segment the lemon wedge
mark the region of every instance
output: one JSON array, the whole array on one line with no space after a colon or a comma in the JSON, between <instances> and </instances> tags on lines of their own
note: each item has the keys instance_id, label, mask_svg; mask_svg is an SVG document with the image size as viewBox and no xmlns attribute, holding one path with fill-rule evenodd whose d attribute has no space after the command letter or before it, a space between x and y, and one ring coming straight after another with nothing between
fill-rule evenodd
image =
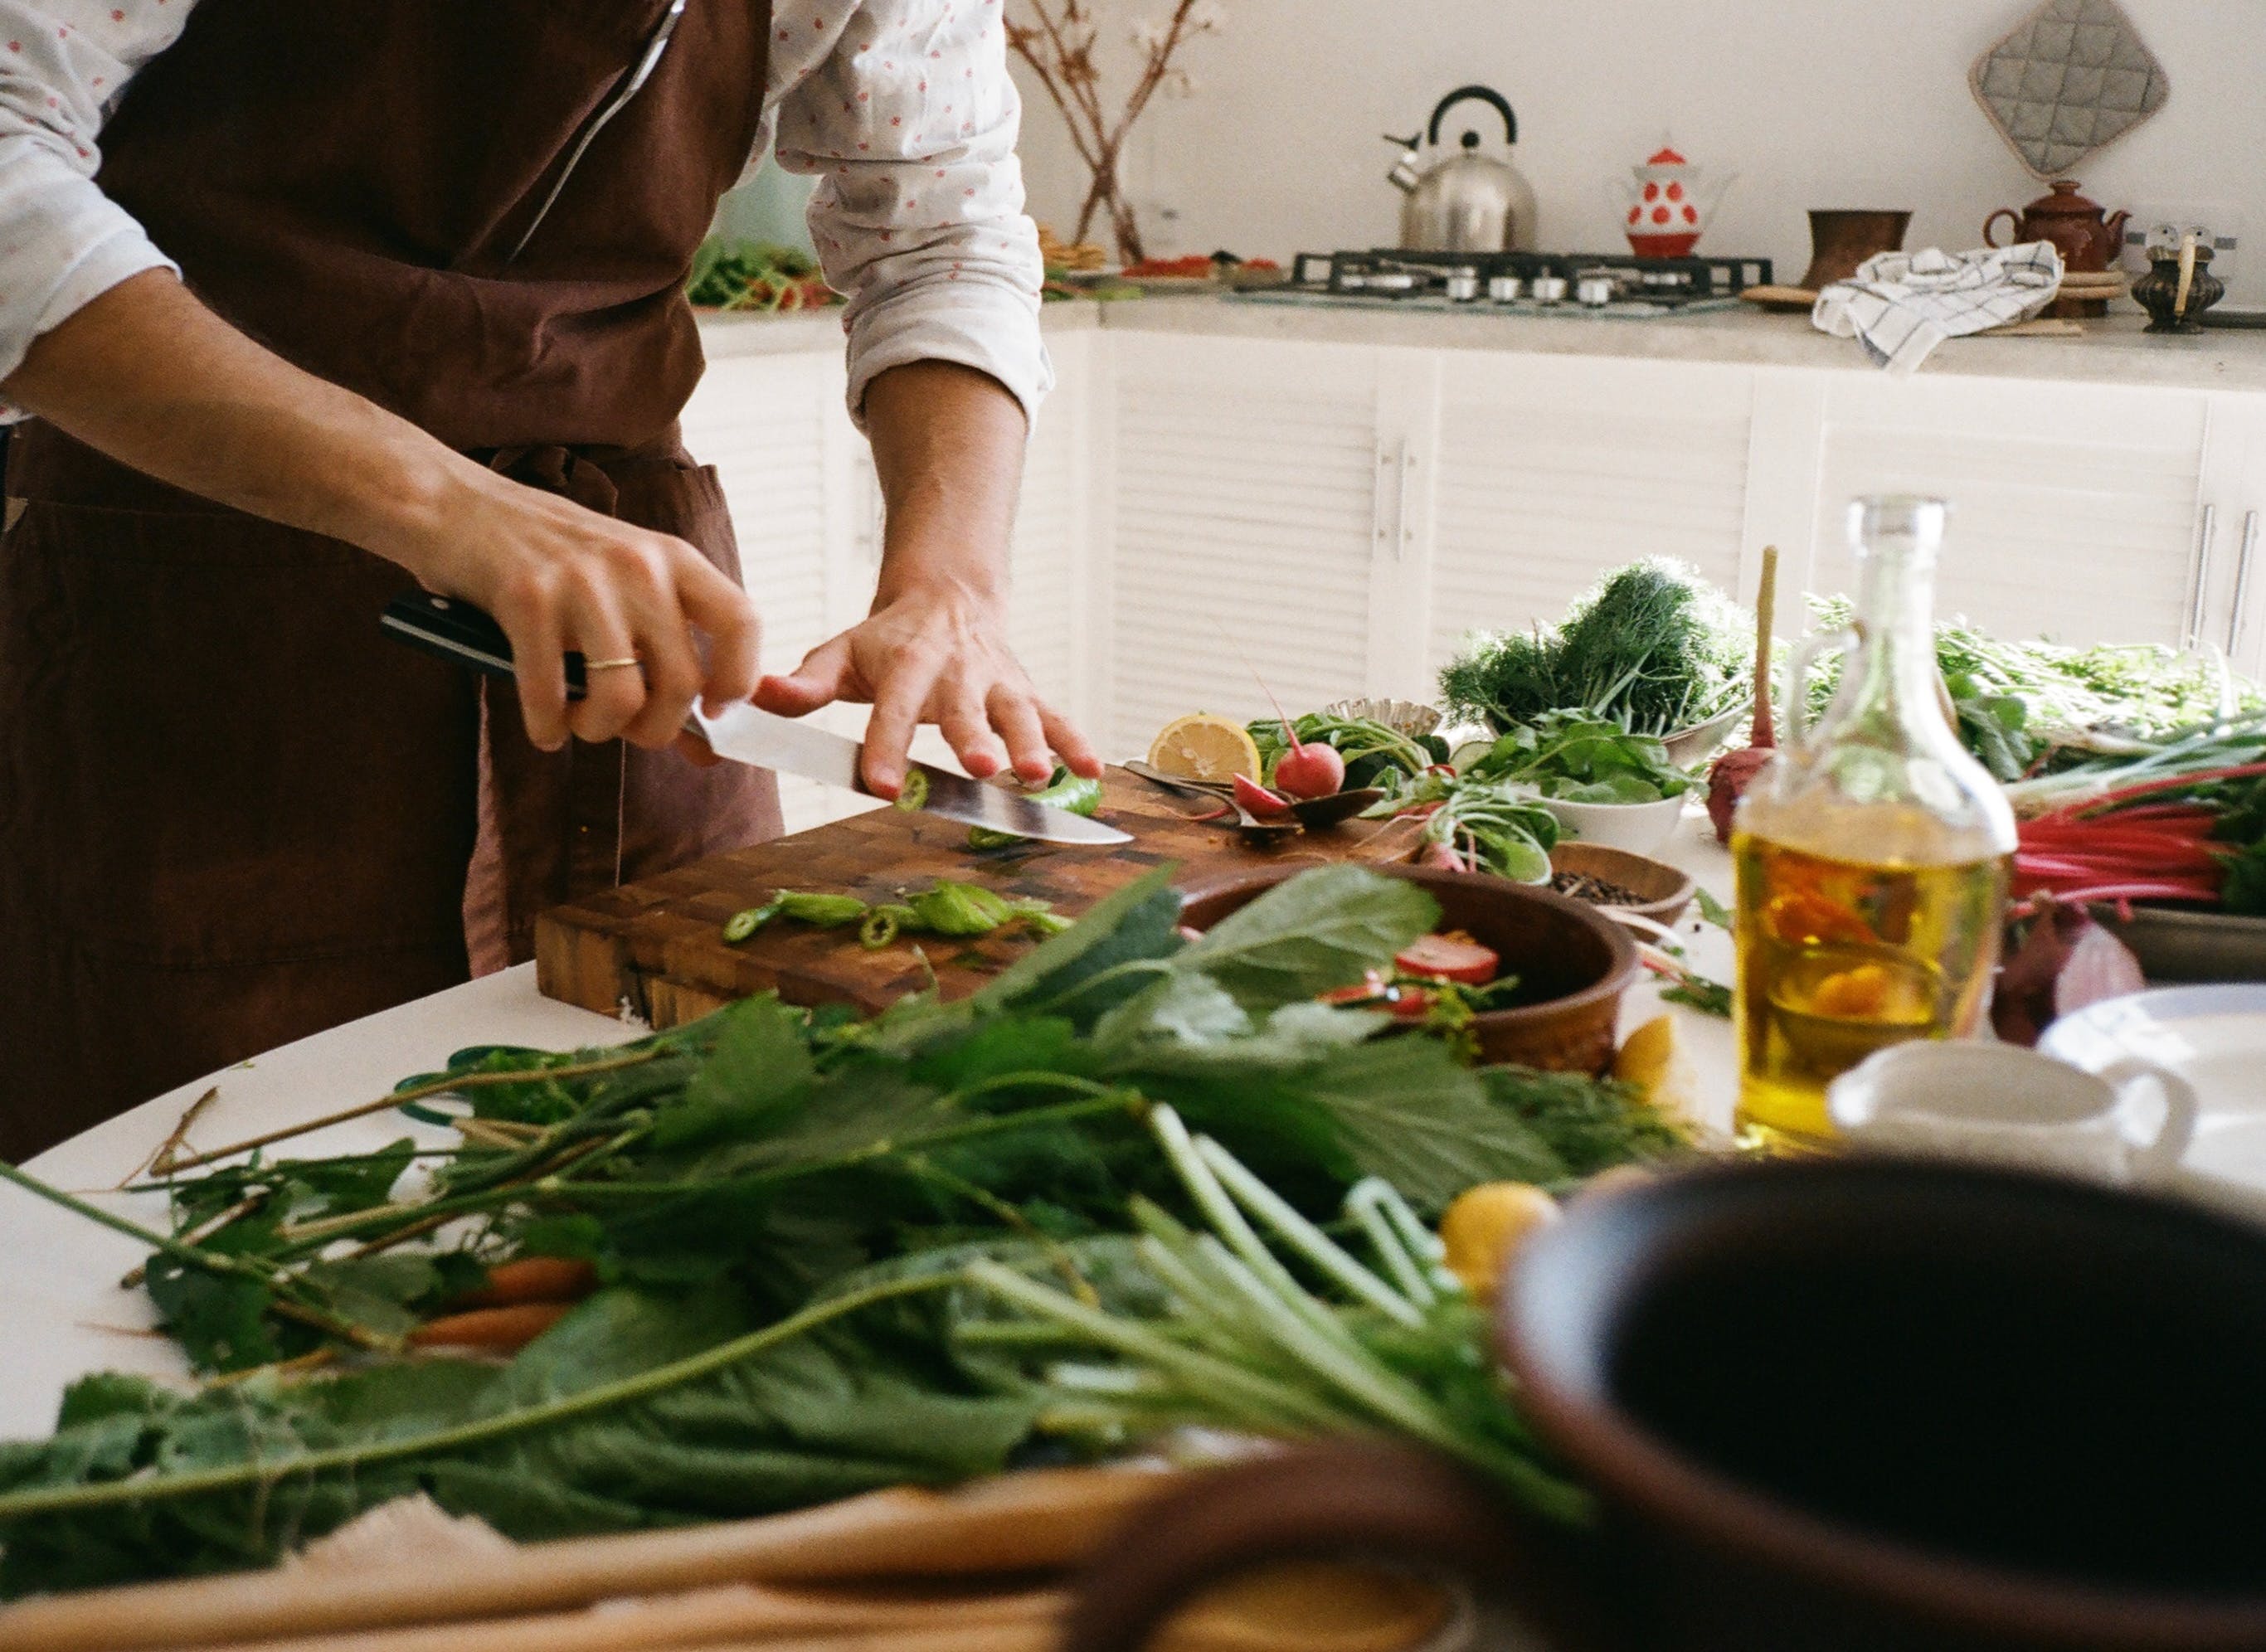
<instances>
[{"instance_id":1,"label":"lemon wedge","mask_svg":"<svg viewBox=\"0 0 2266 1652\"><path fill-rule=\"evenodd\" d=\"M1257 780L1262 769L1257 747L1243 725L1215 714L1198 712L1175 720L1159 733L1148 754L1149 765L1166 774L1189 779L1227 782L1239 773Z\"/></svg>"},{"instance_id":2,"label":"lemon wedge","mask_svg":"<svg viewBox=\"0 0 2266 1652\"><path fill-rule=\"evenodd\" d=\"M1674 1120L1687 1123L1696 1120L1700 1093L1698 1073L1678 1035L1675 1016L1664 1013L1634 1030L1616 1055L1612 1075L1631 1085L1651 1107Z\"/></svg>"}]
</instances>

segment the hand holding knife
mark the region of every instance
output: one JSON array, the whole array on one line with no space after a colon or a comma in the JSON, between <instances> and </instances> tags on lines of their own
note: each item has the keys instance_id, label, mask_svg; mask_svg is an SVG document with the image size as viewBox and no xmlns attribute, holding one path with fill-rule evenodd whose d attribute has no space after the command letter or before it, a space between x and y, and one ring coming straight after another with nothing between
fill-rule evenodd
<instances>
[{"instance_id":1,"label":"hand holding knife","mask_svg":"<svg viewBox=\"0 0 2266 1652\"><path fill-rule=\"evenodd\" d=\"M861 747L857 742L796 720L778 716L742 701L711 717L696 703L685 725L721 757L815 780L837 788L873 795L860 778ZM1127 833L934 766L914 761L909 770L927 783L919 807L929 814L1017 837L1064 844L1107 845L1130 841ZM512 648L506 633L487 613L460 600L417 592L394 600L381 617L381 627L398 640L490 676L507 678L514 675ZM584 697L590 667L578 652L564 656L568 699ZM597 662L596 669L618 665L611 661Z\"/></svg>"}]
</instances>

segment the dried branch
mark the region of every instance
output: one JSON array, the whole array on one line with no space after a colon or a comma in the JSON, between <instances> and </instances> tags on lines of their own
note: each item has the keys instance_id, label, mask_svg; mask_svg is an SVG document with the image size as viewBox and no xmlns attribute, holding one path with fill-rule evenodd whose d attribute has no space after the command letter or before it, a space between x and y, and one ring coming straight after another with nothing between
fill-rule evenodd
<instances>
[{"instance_id":1,"label":"dried branch","mask_svg":"<svg viewBox=\"0 0 2266 1652\"><path fill-rule=\"evenodd\" d=\"M1160 87L1177 76L1174 58L1190 40L1221 26L1220 0L1175 0L1163 21L1142 25L1132 34L1141 57L1131 89L1114 113L1103 104L1096 52L1100 34L1090 0L1014 0L1018 12L1005 22L1009 46L1027 65L1064 118L1074 148L1092 177L1071 238L1084 241L1098 216L1108 215L1122 260L1136 263L1144 255L1137 213L1122 190L1118 171L1129 135Z\"/></svg>"}]
</instances>

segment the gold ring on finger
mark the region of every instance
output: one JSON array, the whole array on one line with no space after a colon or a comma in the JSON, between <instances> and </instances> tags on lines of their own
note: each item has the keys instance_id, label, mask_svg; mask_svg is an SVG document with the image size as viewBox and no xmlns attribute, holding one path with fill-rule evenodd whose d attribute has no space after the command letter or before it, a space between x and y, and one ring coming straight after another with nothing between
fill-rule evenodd
<instances>
[{"instance_id":1,"label":"gold ring on finger","mask_svg":"<svg viewBox=\"0 0 2266 1652\"><path fill-rule=\"evenodd\" d=\"M634 655L601 660L585 660L584 666L585 673L634 668L641 665L640 660Z\"/></svg>"}]
</instances>

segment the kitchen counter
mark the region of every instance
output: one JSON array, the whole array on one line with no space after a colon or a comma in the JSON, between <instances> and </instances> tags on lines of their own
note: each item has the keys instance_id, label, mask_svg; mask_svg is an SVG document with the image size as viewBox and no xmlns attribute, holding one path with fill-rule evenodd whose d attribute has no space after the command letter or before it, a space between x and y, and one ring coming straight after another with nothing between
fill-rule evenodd
<instances>
[{"instance_id":1,"label":"kitchen counter","mask_svg":"<svg viewBox=\"0 0 2266 1652\"><path fill-rule=\"evenodd\" d=\"M1152 333L1423 349L1485 350L1553 355L1613 357L1876 373L1855 341L1818 333L1804 314L1771 314L1744 307L1688 316L1633 319L1592 315L1570 308L1553 316L1412 310L1391 305L1340 308L1222 296L1170 296L1107 303L1067 302L1045 305L1042 323L1049 337L1076 333ZM1920 375L2094 383L2171 389L2266 391L2266 331L2216 330L2192 336L2147 337L2145 316L2120 307L2121 312L2085 323L2084 337L2026 336L1953 339L1937 349ZM840 349L840 311L786 315L713 314L701 318L702 339L711 358Z\"/></svg>"}]
</instances>

